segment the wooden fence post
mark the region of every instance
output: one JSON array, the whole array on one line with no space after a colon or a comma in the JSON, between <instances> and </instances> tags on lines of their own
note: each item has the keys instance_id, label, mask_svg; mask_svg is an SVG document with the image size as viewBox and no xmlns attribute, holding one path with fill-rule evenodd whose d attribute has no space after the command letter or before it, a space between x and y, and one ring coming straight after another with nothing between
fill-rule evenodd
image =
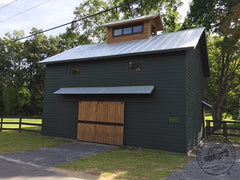
<instances>
[{"instance_id":1,"label":"wooden fence post","mask_svg":"<svg viewBox=\"0 0 240 180\"><path fill-rule=\"evenodd\" d=\"M19 120L19 133L21 133L21 129L22 121L22 117L20 115Z\"/></svg>"},{"instance_id":2,"label":"wooden fence post","mask_svg":"<svg viewBox=\"0 0 240 180\"><path fill-rule=\"evenodd\" d=\"M210 121L207 121L207 129L206 127L207 131L207 139L210 135Z\"/></svg>"},{"instance_id":3,"label":"wooden fence post","mask_svg":"<svg viewBox=\"0 0 240 180\"><path fill-rule=\"evenodd\" d=\"M202 103L202 129L203 127L202 132L202 138L205 138L205 133L206 135L205 128L205 115L204 106Z\"/></svg>"},{"instance_id":4,"label":"wooden fence post","mask_svg":"<svg viewBox=\"0 0 240 180\"><path fill-rule=\"evenodd\" d=\"M223 135L227 140L227 123L223 121L222 124L223 122Z\"/></svg>"},{"instance_id":5,"label":"wooden fence post","mask_svg":"<svg viewBox=\"0 0 240 180\"><path fill-rule=\"evenodd\" d=\"M1 117L1 118L0 131L1 133L2 129L3 121L3 117Z\"/></svg>"}]
</instances>

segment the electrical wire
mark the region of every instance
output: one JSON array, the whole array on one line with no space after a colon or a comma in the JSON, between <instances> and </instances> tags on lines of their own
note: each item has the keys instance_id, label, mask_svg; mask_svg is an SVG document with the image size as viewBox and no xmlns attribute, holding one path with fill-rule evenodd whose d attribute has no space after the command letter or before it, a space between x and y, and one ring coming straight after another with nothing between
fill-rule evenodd
<instances>
[{"instance_id":1,"label":"electrical wire","mask_svg":"<svg viewBox=\"0 0 240 180\"><path fill-rule=\"evenodd\" d=\"M0 10L12 4L17 1L19 0L15 0L7 4L0 7Z\"/></svg>"},{"instance_id":2,"label":"electrical wire","mask_svg":"<svg viewBox=\"0 0 240 180\"><path fill-rule=\"evenodd\" d=\"M13 40L7 43L0 45L1 46L8 44L12 42L14 42L29 38L33 36L35 36L39 34L41 34L45 32L51 31L52 30L57 29L64 26L75 23L75 22L82 21L82 20L90 18L106 12L116 9L129 4L139 1L137 0L132 0L134 1L127 2L120 5L115 6L105 10L99 12L91 15L85 16L79 19L59 25L45 30L40 31L24 37L16 39L17 40Z\"/></svg>"},{"instance_id":3,"label":"electrical wire","mask_svg":"<svg viewBox=\"0 0 240 180\"><path fill-rule=\"evenodd\" d=\"M22 14L33 9L38 7L49 2L51 0L46 0L48 1L43 2L32 7L23 11L16 14L5 19L0 21L0 23L2 23L10 19L12 19L12 18Z\"/></svg>"}]
</instances>

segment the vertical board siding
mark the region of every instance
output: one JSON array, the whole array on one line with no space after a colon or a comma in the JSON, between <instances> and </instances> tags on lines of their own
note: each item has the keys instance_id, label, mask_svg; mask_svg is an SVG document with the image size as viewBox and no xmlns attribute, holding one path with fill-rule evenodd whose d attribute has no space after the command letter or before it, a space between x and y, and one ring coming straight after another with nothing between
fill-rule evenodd
<instances>
[{"instance_id":1,"label":"vertical board siding","mask_svg":"<svg viewBox=\"0 0 240 180\"><path fill-rule=\"evenodd\" d=\"M116 126L104 125L95 125L96 131L96 137L95 142L97 142L107 144L119 145L123 145L123 127Z\"/></svg>"},{"instance_id":2,"label":"vertical board siding","mask_svg":"<svg viewBox=\"0 0 240 180\"><path fill-rule=\"evenodd\" d=\"M79 105L79 109L78 120L85 121L97 121L98 114L97 113L98 106L98 102L88 101L90 102L86 101L82 102L80 100Z\"/></svg>"},{"instance_id":3,"label":"vertical board siding","mask_svg":"<svg viewBox=\"0 0 240 180\"><path fill-rule=\"evenodd\" d=\"M80 76L69 77L69 64L46 65L45 92L43 119L43 135L64 136L76 139L77 135L78 106L78 102L87 100L100 101L112 101L116 100L125 102L125 110L124 141L124 145L146 147L181 152L186 152L185 133L186 128L185 119L185 51L172 53L144 56L137 56L104 60L83 62L80 63ZM87 87L120 86L141 86L144 85L154 85L154 92L150 95L95 95L91 96L87 95L72 96L68 95L63 96L59 95L53 95L54 92L63 87ZM128 73L128 61L140 61L142 65L142 72ZM169 117L175 117L179 118L179 123L169 123Z\"/></svg>"},{"instance_id":4,"label":"vertical board siding","mask_svg":"<svg viewBox=\"0 0 240 180\"><path fill-rule=\"evenodd\" d=\"M78 123L78 133L77 138L78 140L82 140L90 142L95 142L96 132L96 126L93 124Z\"/></svg>"},{"instance_id":5,"label":"vertical board siding","mask_svg":"<svg viewBox=\"0 0 240 180\"><path fill-rule=\"evenodd\" d=\"M116 123L124 123L124 103L122 102L108 102L88 101L80 101L79 104L79 109L78 120L83 121L103 122Z\"/></svg>"},{"instance_id":6,"label":"vertical board siding","mask_svg":"<svg viewBox=\"0 0 240 180\"><path fill-rule=\"evenodd\" d=\"M81 120L81 122L85 121L86 123L78 123L78 133L77 138L78 140L94 142L101 143L117 145L123 145L124 127L123 128L124 120L124 103L122 102L107 102L85 101L80 101L79 104L79 120ZM107 123L112 123L111 125L103 124L97 124L100 123ZM89 115L92 113L96 114L93 116ZM119 126L119 124L120 123L123 125ZM93 121L90 124L89 121ZM115 125L118 124L117 126Z\"/></svg>"},{"instance_id":7,"label":"vertical board siding","mask_svg":"<svg viewBox=\"0 0 240 180\"><path fill-rule=\"evenodd\" d=\"M124 123L124 103L120 102L100 102L98 105L98 109L96 115L97 113L97 121L101 122L118 123Z\"/></svg>"},{"instance_id":8,"label":"vertical board siding","mask_svg":"<svg viewBox=\"0 0 240 180\"><path fill-rule=\"evenodd\" d=\"M204 76L203 67L199 44L196 49L192 49L188 50L186 61L186 115L186 143L187 141L186 147L187 151L191 149L195 146L197 145L201 138L202 113L201 109L202 107L201 101L204 99L204 80L205 80Z\"/></svg>"},{"instance_id":9,"label":"vertical board siding","mask_svg":"<svg viewBox=\"0 0 240 180\"><path fill-rule=\"evenodd\" d=\"M77 139L80 140L90 142L95 142L107 144L122 145L123 145L123 127L114 126L108 125L101 125L91 124L79 123L78 126L78 132Z\"/></svg>"}]
</instances>

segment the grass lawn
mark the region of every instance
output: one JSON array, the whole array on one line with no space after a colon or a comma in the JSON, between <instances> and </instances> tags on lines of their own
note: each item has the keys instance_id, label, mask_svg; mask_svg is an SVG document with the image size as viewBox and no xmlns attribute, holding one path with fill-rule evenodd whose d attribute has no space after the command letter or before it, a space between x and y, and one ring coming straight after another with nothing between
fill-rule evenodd
<instances>
[{"instance_id":1,"label":"grass lawn","mask_svg":"<svg viewBox=\"0 0 240 180\"><path fill-rule=\"evenodd\" d=\"M55 146L61 145L72 141L70 140L56 138L44 137L39 134L40 133L24 132L19 133L16 131L2 131L4 132L0 132L0 153L7 153L21 151L29 151L36 150L40 148L54 147Z\"/></svg>"},{"instance_id":2,"label":"grass lawn","mask_svg":"<svg viewBox=\"0 0 240 180\"><path fill-rule=\"evenodd\" d=\"M168 152L145 149L129 148L118 148L118 149L105 153L91 157L82 159L82 160L60 165L58 167L70 170L99 175L103 178L114 179L131 179L135 180L142 179L151 180L160 179L168 176L175 171L182 169L188 160L187 155L178 153L172 153Z\"/></svg>"},{"instance_id":3,"label":"grass lawn","mask_svg":"<svg viewBox=\"0 0 240 180\"><path fill-rule=\"evenodd\" d=\"M26 132L22 131L20 134L18 131L8 130L3 130L0 134L0 153L7 153L21 151L29 151L36 150L40 148L54 147L55 146L61 145L67 143L72 141L70 140L62 139L58 138L44 137L39 134L41 133ZM31 123L36 123L40 124L42 123L42 119L23 119L22 122ZM26 129L37 130L41 130L41 126L22 125L22 128ZM20 125L14 124L3 124L3 128L18 128L19 126ZM19 122L19 119L16 119L4 118L4 122Z\"/></svg>"}]
</instances>

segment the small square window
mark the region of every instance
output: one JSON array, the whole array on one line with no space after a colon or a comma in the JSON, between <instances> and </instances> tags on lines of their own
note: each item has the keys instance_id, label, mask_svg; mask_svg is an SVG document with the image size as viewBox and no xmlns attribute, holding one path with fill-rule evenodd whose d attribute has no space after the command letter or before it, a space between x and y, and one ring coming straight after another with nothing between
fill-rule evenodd
<instances>
[{"instance_id":1,"label":"small square window","mask_svg":"<svg viewBox=\"0 0 240 180\"><path fill-rule=\"evenodd\" d=\"M118 29L114 29L114 36L121 36L122 34L122 28Z\"/></svg>"},{"instance_id":2,"label":"small square window","mask_svg":"<svg viewBox=\"0 0 240 180\"><path fill-rule=\"evenodd\" d=\"M80 75L80 67L78 66L70 66L70 76L76 76Z\"/></svg>"},{"instance_id":3,"label":"small square window","mask_svg":"<svg viewBox=\"0 0 240 180\"><path fill-rule=\"evenodd\" d=\"M141 72L142 71L142 67L140 62L129 62L129 72Z\"/></svg>"},{"instance_id":4,"label":"small square window","mask_svg":"<svg viewBox=\"0 0 240 180\"><path fill-rule=\"evenodd\" d=\"M143 25L135 25L137 26L133 26L133 33L139 33L143 32Z\"/></svg>"},{"instance_id":5,"label":"small square window","mask_svg":"<svg viewBox=\"0 0 240 180\"><path fill-rule=\"evenodd\" d=\"M125 27L127 28L123 28L123 34L125 35L132 34L132 27Z\"/></svg>"}]
</instances>

